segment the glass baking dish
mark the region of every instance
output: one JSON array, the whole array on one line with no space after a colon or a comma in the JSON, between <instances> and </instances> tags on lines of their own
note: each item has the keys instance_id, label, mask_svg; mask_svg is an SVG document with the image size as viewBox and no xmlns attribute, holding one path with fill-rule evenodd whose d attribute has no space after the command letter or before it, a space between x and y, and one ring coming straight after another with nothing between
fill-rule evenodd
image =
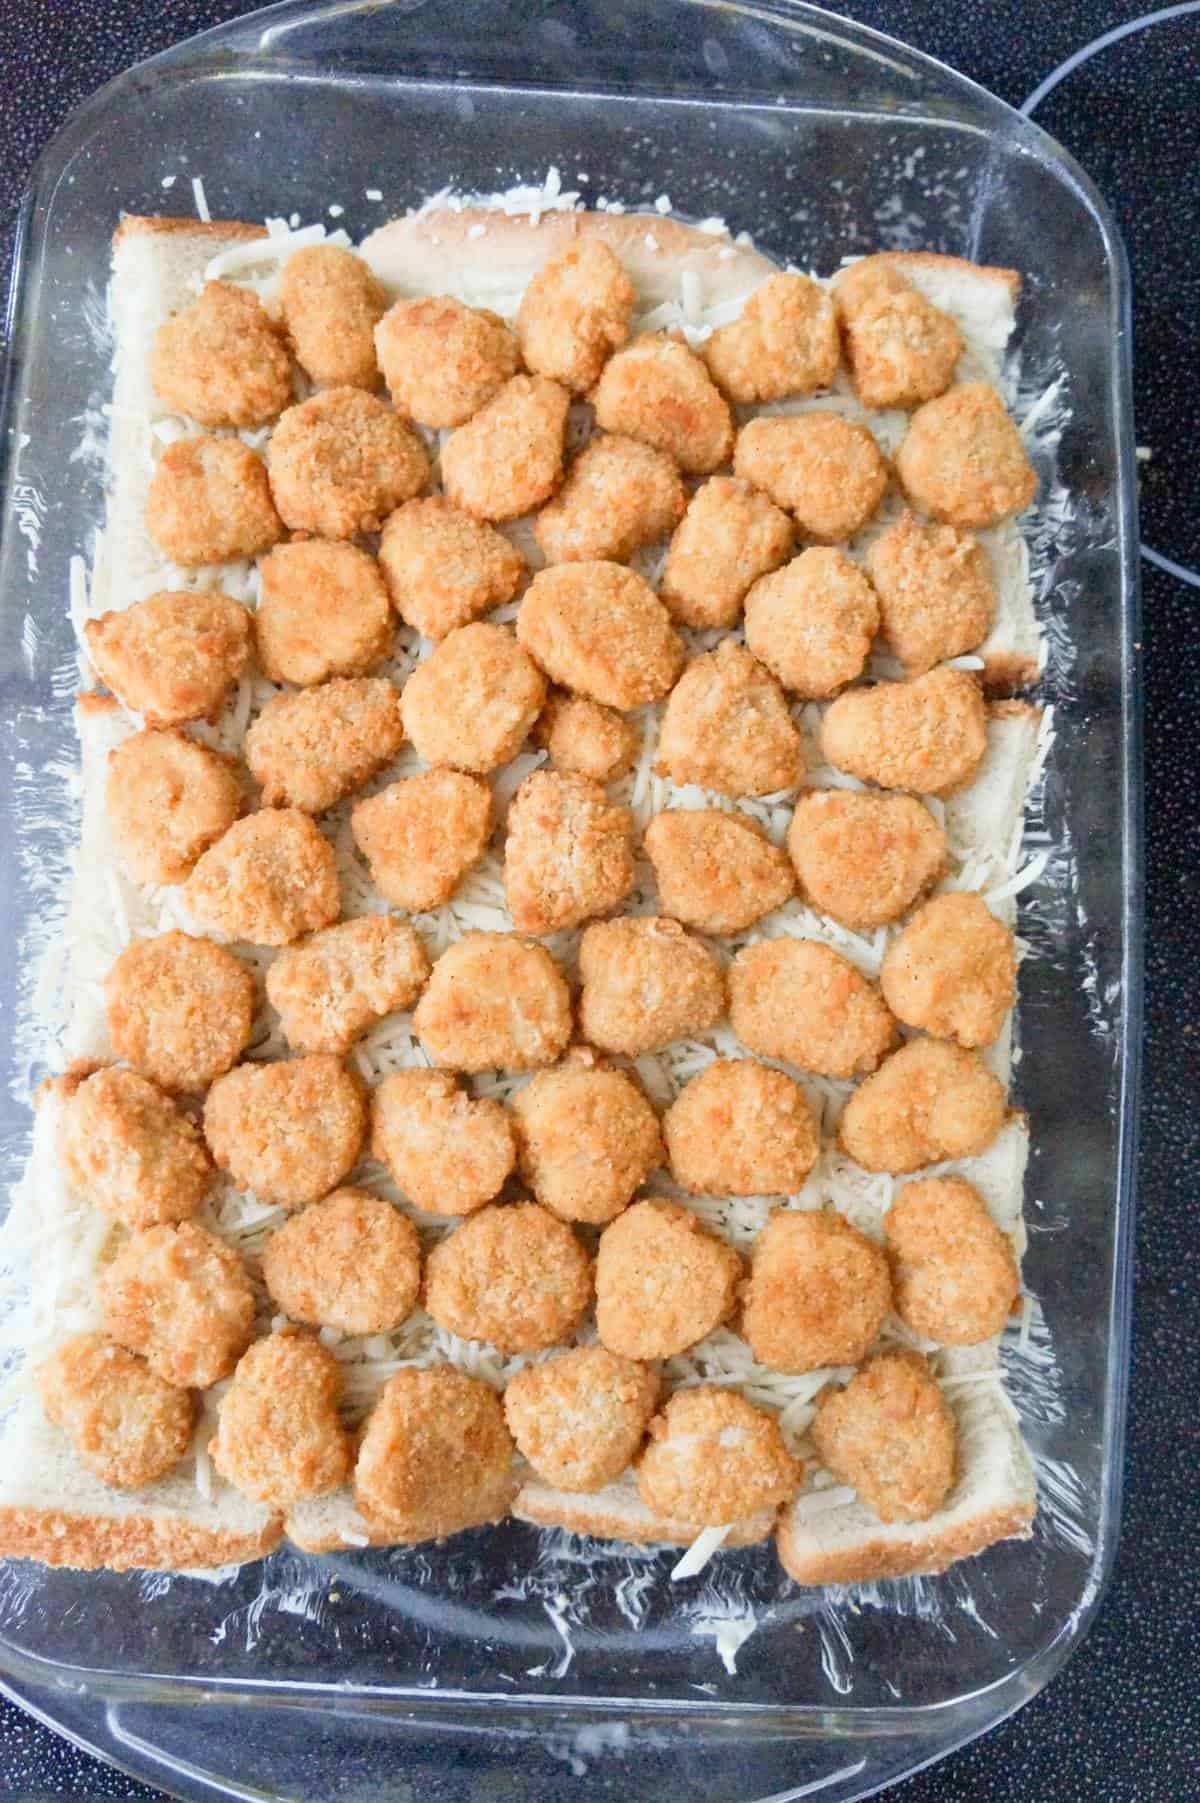
<instances>
[{"instance_id":1,"label":"glass baking dish","mask_svg":"<svg viewBox=\"0 0 1200 1803\"><path fill-rule=\"evenodd\" d=\"M216 218L321 217L335 204L353 237L445 185L484 193L559 170L563 188L648 206L663 192L685 218L721 215L775 256L828 271L844 253L914 245L1021 268L1026 278L1019 339L1023 384L1059 382L1070 413L1056 459L1073 504L1034 511L1032 528L1048 654L1039 698L1055 707L1057 729L1028 834L1050 852L1044 875L1022 898L1021 929L1035 951L1023 968L1017 1097L1033 1118L1025 1277L1042 1310L1009 1382L1039 1469L1042 1507L1032 1542L1003 1545L945 1576L840 1593L800 1592L781 1578L770 1547L725 1556L689 1585L670 1584L671 1556L591 1547L515 1524L414 1551L309 1560L288 1552L223 1579L52 1572L13 1563L0 1574L0 1664L12 1693L73 1737L184 1796L422 1797L539 1795L569 1769L623 1798L860 1797L983 1731L1037 1692L1080 1640L1103 1592L1117 1536L1127 1355L1140 992L1139 700L1132 680L1137 600L1127 268L1110 216L1079 168L1037 128L967 81L902 46L810 6L646 0L627 10L594 0L553 8L493 0L283 4L210 33L122 76L78 113L41 161L21 216L4 415L7 461L0 568L3 758L0 829L8 863L0 904L5 1035L0 1112L5 1179L16 1179L29 1145L28 1088L43 1070L27 1024L39 953L55 931L77 826L70 703L77 673L67 606L70 556L87 552L105 500L77 446L111 386L101 318L110 238L120 212L190 212L196 176Z\"/></svg>"}]
</instances>

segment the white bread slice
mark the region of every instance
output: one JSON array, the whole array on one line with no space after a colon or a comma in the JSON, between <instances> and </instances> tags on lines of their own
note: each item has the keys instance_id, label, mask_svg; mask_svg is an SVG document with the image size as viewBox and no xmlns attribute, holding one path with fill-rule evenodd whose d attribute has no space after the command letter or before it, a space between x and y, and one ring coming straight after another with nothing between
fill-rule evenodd
<instances>
[{"instance_id":1,"label":"white bread slice","mask_svg":"<svg viewBox=\"0 0 1200 1803\"><path fill-rule=\"evenodd\" d=\"M630 1473L613 1483L593 1493L569 1493L558 1490L535 1477L523 1484L511 1509L515 1517L535 1525L561 1528L582 1535L623 1540L642 1545L690 1545L704 1530L702 1526L657 1516L642 1501ZM764 1509L731 1524L722 1544L729 1548L759 1543L770 1535L778 1512L774 1509Z\"/></svg>"}]
</instances>

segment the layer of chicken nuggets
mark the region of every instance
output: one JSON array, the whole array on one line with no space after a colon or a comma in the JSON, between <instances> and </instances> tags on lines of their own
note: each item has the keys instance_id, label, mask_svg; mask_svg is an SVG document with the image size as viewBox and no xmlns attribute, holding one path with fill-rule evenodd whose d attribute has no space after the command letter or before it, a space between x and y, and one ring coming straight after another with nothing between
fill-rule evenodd
<instances>
[{"instance_id":1,"label":"layer of chicken nuggets","mask_svg":"<svg viewBox=\"0 0 1200 1803\"><path fill-rule=\"evenodd\" d=\"M664 1156L657 1115L631 1075L599 1064L592 1054L580 1048L564 1065L538 1074L512 1098L511 1113L517 1140L520 1173L538 1202L565 1220L604 1224L619 1214Z\"/></svg>"},{"instance_id":2,"label":"layer of chicken nuggets","mask_svg":"<svg viewBox=\"0 0 1200 1803\"><path fill-rule=\"evenodd\" d=\"M819 1404L811 1432L819 1460L842 1482L854 1488L867 1506L884 1522L927 1520L945 1501L954 1483L958 1464L957 1432L952 1414L925 1360L911 1351L878 1354L840 1390L826 1391Z\"/></svg>"},{"instance_id":3,"label":"layer of chicken nuggets","mask_svg":"<svg viewBox=\"0 0 1200 1803\"><path fill-rule=\"evenodd\" d=\"M515 930L539 937L575 926L616 909L634 887L635 875L632 848L633 819L628 809L609 803L603 789L589 779L537 770L523 781L509 809L504 867L505 894Z\"/></svg>"},{"instance_id":4,"label":"layer of chicken nuggets","mask_svg":"<svg viewBox=\"0 0 1200 1803\"><path fill-rule=\"evenodd\" d=\"M60 1121L59 1152L63 1172L72 1191L132 1229L185 1220L196 1213L210 1190L214 1171L203 1138L191 1117L149 1079L133 1071L109 1066L84 1079L68 1098Z\"/></svg>"},{"instance_id":5,"label":"layer of chicken nuggets","mask_svg":"<svg viewBox=\"0 0 1200 1803\"><path fill-rule=\"evenodd\" d=\"M975 651L989 633L997 601L986 552L974 536L953 526L921 522L908 510L870 546L865 563L878 597L883 637L911 674L918 675L942 661Z\"/></svg>"},{"instance_id":6,"label":"layer of chicken nuggets","mask_svg":"<svg viewBox=\"0 0 1200 1803\"><path fill-rule=\"evenodd\" d=\"M291 371L286 349L256 293L221 281L207 281L195 298L157 330L151 351L150 372L157 395L170 408L191 417L204 427L256 427L271 421L283 411L291 397Z\"/></svg>"},{"instance_id":7,"label":"layer of chicken nuggets","mask_svg":"<svg viewBox=\"0 0 1200 1803\"><path fill-rule=\"evenodd\" d=\"M935 896L923 904L888 948L881 970L881 988L889 1005L901 1021L941 1038L950 1038L967 1048L992 1044L1016 998L1016 952L1012 932L996 919L978 893L954 892Z\"/></svg>"},{"instance_id":8,"label":"layer of chicken nuggets","mask_svg":"<svg viewBox=\"0 0 1200 1803\"><path fill-rule=\"evenodd\" d=\"M262 810L234 823L198 860L182 891L184 906L196 922L227 937L265 946L282 946L337 920L340 904L334 849L307 814L292 808Z\"/></svg>"},{"instance_id":9,"label":"layer of chicken nuggets","mask_svg":"<svg viewBox=\"0 0 1200 1803\"><path fill-rule=\"evenodd\" d=\"M941 875L946 861L946 833L923 803L908 795L816 789L799 797L788 832L788 850L803 894L817 909L853 930L868 931L899 918Z\"/></svg>"},{"instance_id":10,"label":"layer of chicken nuggets","mask_svg":"<svg viewBox=\"0 0 1200 1803\"><path fill-rule=\"evenodd\" d=\"M1025 510L1037 491L1037 479L1017 429L996 390L985 382L961 383L917 410L895 457L896 472L910 501L937 519L960 528L984 528Z\"/></svg>"},{"instance_id":11,"label":"layer of chicken nuggets","mask_svg":"<svg viewBox=\"0 0 1200 1803\"><path fill-rule=\"evenodd\" d=\"M780 1210L773 1213L754 1244L749 1278L742 1297L741 1331L758 1362L778 1371L797 1374L830 1366L859 1364L877 1337L890 1309L892 1300L888 1262L883 1250L833 1210Z\"/></svg>"},{"instance_id":12,"label":"layer of chicken nuggets","mask_svg":"<svg viewBox=\"0 0 1200 1803\"><path fill-rule=\"evenodd\" d=\"M570 992L558 966L544 947L532 945L511 934L477 931L468 933L440 956L412 1020L423 1046L436 1065L470 1073L495 1068L523 1071L553 1064L565 1048L571 1033Z\"/></svg>"},{"instance_id":13,"label":"layer of chicken nuggets","mask_svg":"<svg viewBox=\"0 0 1200 1803\"><path fill-rule=\"evenodd\" d=\"M390 1333L402 1324L415 1306L420 1288L421 1266L419 1237L413 1224L391 1203L362 1189L341 1188L292 1216L271 1234L262 1251L262 1278L274 1303L294 1321L352 1336Z\"/></svg>"},{"instance_id":14,"label":"layer of chicken nuggets","mask_svg":"<svg viewBox=\"0 0 1200 1803\"><path fill-rule=\"evenodd\" d=\"M575 392L584 393L594 386L609 356L626 341L637 292L615 253L597 239L582 239L546 260L527 285L517 317L516 329L526 367L535 373L556 380Z\"/></svg>"},{"instance_id":15,"label":"layer of chicken nuggets","mask_svg":"<svg viewBox=\"0 0 1200 1803\"><path fill-rule=\"evenodd\" d=\"M528 570L523 555L502 533L458 508L438 494L406 502L386 519L380 540L379 560L392 602L401 619L434 642L513 598Z\"/></svg>"},{"instance_id":16,"label":"layer of chicken nuggets","mask_svg":"<svg viewBox=\"0 0 1200 1803\"><path fill-rule=\"evenodd\" d=\"M509 1383L504 1394L505 1418L521 1453L545 1482L569 1492L593 1492L621 1475L638 1452L658 1396L658 1378L651 1368L595 1345L577 1348L544 1362L527 1364Z\"/></svg>"},{"instance_id":17,"label":"layer of chicken nuggets","mask_svg":"<svg viewBox=\"0 0 1200 1803\"><path fill-rule=\"evenodd\" d=\"M372 1153L389 1171L401 1191L416 1208L431 1215L468 1215L497 1198L514 1167L516 1155L513 1127L503 1106L490 1097L472 1097L449 1072L417 1068L390 1073L372 1092Z\"/></svg>"},{"instance_id":18,"label":"layer of chicken nuggets","mask_svg":"<svg viewBox=\"0 0 1200 1803\"><path fill-rule=\"evenodd\" d=\"M791 898L795 885L787 854L773 845L753 820L724 810L675 808L655 814L644 832L643 845L654 871L662 912L706 934L717 935L738 933Z\"/></svg>"},{"instance_id":19,"label":"layer of chicken nuggets","mask_svg":"<svg viewBox=\"0 0 1200 1803\"><path fill-rule=\"evenodd\" d=\"M233 761L177 730L145 729L122 741L110 754L106 791L107 814L118 852L129 873L139 882L172 885L183 882L205 852L234 824L244 805L244 796Z\"/></svg>"},{"instance_id":20,"label":"layer of chicken nuggets","mask_svg":"<svg viewBox=\"0 0 1200 1803\"><path fill-rule=\"evenodd\" d=\"M799 1191L816 1162L820 1148L819 1122L799 1085L790 1077L753 1059L716 1060L685 1084L664 1117L663 1129L672 1175L684 1189L702 1195L787 1195Z\"/></svg>"},{"instance_id":21,"label":"layer of chicken nuggets","mask_svg":"<svg viewBox=\"0 0 1200 1803\"><path fill-rule=\"evenodd\" d=\"M146 496L144 519L149 536L166 558L186 568L259 555L284 535L262 460L237 438L205 436L176 441L162 449Z\"/></svg>"},{"instance_id":22,"label":"layer of chicken nuggets","mask_svg":"<svg viewBox=\"0 0 1200 1803\"><path fill-rule=\"evenodd\" d=\"M425 1309L441 1327L465 1339L484 1341L507 1353L533 1352L570 1338L592 1299L591 1260L570 1226L534 1202L519 1202L503 1206L490 1205L472 1214L431 1250L427 1259L424 1292Z\"/></svg>"},{"instance_id":23,"label":"layer of chicken nuggets","mask_svg":"<svg viewBox=\"0 0 1200 1803\"><path fill-rule=\"evenodd\" d=\"M374 885L389 902L416 914L445 904L486 849L492 828L492 797L486 782L456 770L433 769L402 779L354 805L350 826L356 843L367 860Z\"/></svg>"},{"instance_id":24,"label":"layer of chicken nuggets","mask_svg":"<svg viewBox=\"0 0 1200 1803\"><path fill-rule=\"evenodd\" d=\"M582 937L579 950L581 1031L588 1042L602 1051L634 1058L678 1040L703 1034L719 1020L725 1004L725 976L710 950L673 920L653 916L625 917L588 925Z\"/></svg>"},{"instance_id":25,"label":"layer of chicken nuggets","mask_svg":"<svg viewBox=\"0 0 1200 1803\"><path fill-rule=\"evenodd\" d=\"M103 682L130 711L141 714L147 726L169 727L200 719L216 719L232 686L244 672L250 650L251 618L244 606L220 592L159 591L119 612L110 612L85 622L84 631L89 656Z\"/></svg>"},{"instance_id":26,"label":"layer of chicken nuggets","mask_svg":"<svg viewBox=\"0 0 1200 1803\"><path fill-rule=\"evenodd\" d=\"M533 511L550 498L562 479L564 445L570 396L565 388L541 376L515 375L464 425L459 427L443 444L440 461L443 486L451 503L483 521L505 521Z\"/></svg>"},{"instance_id":27,"label":"layer of chicken nuggets","mask_svg":"<svg viewBox=\"0 0 1200 1803\"><path fill-rule=\"evenodd\" d=\"M231 1175L238 1187L251 1190L262 1201L294 1209L332 1192L357 1162L366 1133L366 1103L360 1082L331 1054L310 1054L289 1060L241 1065L215 1082L207 1095L203 1118L205 1139L217 1165Z\"/></svg>"},{"instance_id":28,"label":"layer of chicken nuggets","mask_svg":"<svg viewBox=\"0 0 1200 1803\"><path fill-rule=\"evenodd\" d=\"M900 1047L852 1094L839 1120L839 1142L851 1158L868 1170L904 1174L940 1161L975 1156L988 1149L1007 1116L1004 1088L976 1053L944 1041L917 1038Z\"/></svg>"},{"instance_id":29,"label":"layer of chicken nuggets","mask_svg":"<svg viewBox=\"0 0 1200 1803\"><path fill-rule=\"evenodd\" d=\"M386 914L370 914L320 930L299 945L282 950L267 972L266 996L279 1015L281 1029L290 1046L297 1051L344 1054L361 1034L396 1010L411 1008L431 970L428 955L415 928Z\"/></svg>"},{"instance_id":30,"label":"layer of chicken nuggets","mask_svg":"<svg viewBox=\"0 0 1200 1803\"><path fill-rule=\"evenodd\" d=\"M684 662L684 649L666 611L648 583L634 571L608 560L556 565L537 574L522 599L517 622L517 638L552 682L597 702L624 711L664 697L672 687Z\"/></svg>"},{"instance_id":31,"label":"layer of chicken nuggets","mask_svg":"<svg viewBox=\"0 0 1200 1803\"><path fill-rule=\"evenodd\" d=\"M865 408L912 408L942 394L950 384L965 341L956 322L922 295L891 263L868 257L851 266L836 282L834 296L854 385Z\"/></svg>"},{"instance_id":32,"label":"layer of chicken nuggets","mask_svg":"<svg viewBox=\"0 0 1200 1803\"><path fill-rule=\"evenodd\" d=\"M743 405L774 401L829 386L837 372L840 360L838 325L833 301L820 285L804 275L785 273L769 277L752 292L737 321L718 327L703 346L704 359L714 380L732 402Z\"/></svg>"},{"instance_id":33,"label":"layer of chicken nuggets","mask_svg":"<svg viewBox=\"0 0 1200 1803\"><path fill-rule=\"evenodd\" d=\"M705 1231L694 1214L680 1204L660 1199L635 1202L603 1230L596 1262L596 1323L601 1343L611 1351L628 1358L642 1360L672 1357L700 1341L732 1316L743 1271L742 1261L735 1249Z\"/></svg>"},{"instance_id":34,"label":"layer of chicken nuggets","mask_svg":"<svg viewBox=\"0 0 1200 1803\"><path fill-rule=\"evenodd\" d=\"M737 477L713 476L695 492L672 539L662 581L661 597L676 621L702 631L736 626L745 596L754 582L778 568L787 558L794 542L794 527L789 515L751 484Z\"/></svg>"},{"instance_id":35,"label":"layer of chicken nuggets","mask_svg":"<svg viewBox=\"0 0 1200 1803\"><path fill-rule=\"evenodd\" d=\"M720 1526L785 1502L798 1489L804 1466L788 1452L776 1419L741 1396L711 1384L677 1390L650 1424L648 1444L638 1466L638 1490L644 1504L660 1517L705 1526Z\"/></svg>"},{"instance_id":36,"label":"layer of chicken nuggets","mask_svg":"<svg viewBox=\"0 0 1200 1803\"><path fill-rule=\"evenodd\" d=\"M672 691L662 717L658 746L658 770L679 785L692 784L734 797L755 797L787 791L797 786L805 766L801 740L778 680L737 641L724 638L714 651L692 659Z\"/></svg>"},{"instance_id":37,"label":"layer of chicken nuggets","mask_svg":"<svg viewBox=\"0 0 1200 1803\"><path fill-rule=\"evenodd\" d=\"M186 1453L191 1440L195 1410L190 1393L171 1384L150 1370L144 1361L99 1333L84 1333L62 1343L36 1371L36 1387L46 1418L63 1430L80 1460L105 1486L138 1490L166 1475Z\"/></svg>"},{"instance_id":38,"label":"layer of chicken nuggets","mask_svg":"<svg viewBox=\"0 0 1200 1803\"><path fill-rule=\"evenodd\" d=\"M401 712L404 728L418 754L427 762L485 775L511 759L522 745L545 702L546 686L541 672L508 627L477 621L450 632L416 668L401 691Z\"/></svg>"},{"instance_id":39,"label":"layer of chicken nuggets","mask_svg":"<svg viewBox=\"0 0 1200 1803\"><path fill-rule=\"evenodd\" d=\"M219 1407L218 1429L208 1449L219 1474L252 1499L284 1510L302 1499L327 1494L343 1484L352 1464L351 1445L337 1414L344 1381L335 1355L315 1338L287 1330L256 1341L241 1358Z\"/></svg>"},{"instance_id":40,"label":"layer of chicken nuggets","mask_svg":"<svg viewBox=\"0 0 1200 1803\"><path fill-rule=\"evenodd\" d=\"M125 1241L101 1277L97 1295L104 1330L112 1339L143 1358L156 1375L181 1388L205 1388L229 1374L249 1344L254 1332L255 1300L253 1287L240 1255L209 1230L192 1221L141 1228Z\"/></svg>"},{"instance_id":41,"label":"layer of chicken nuggets","mask_svg":"<svg viewBox=\"0 0 1200 1803\"><path fill-rule=\"evenodd\" d=\"M873 517L887 487L888 471L881 452L869 429L830 410L815 410L796 416L755 418L739 430L734 455L734 472L764 491L779 506L788 510L807 537L833 543L849 538Z\"/></svg>"},{"instance_id":42,"label":"layer of chicken nuggets","mask_svg":"<svg viewBox=\"0 0 1200 1803\"><path fill-rule=\"evenodd\" d=\"M467 306L453 297L442 295L397 301L375 327L375 343L380 367L398 413L426 427L440 429L459 427L473 417L517 371L519 355L515 336L495 313Z\"/></svg>"},{"instance_id":43,"label":"layer of chicken nuggets","mask_svg":"<svg viewBox=\"0 0 1200 1803\"><path fill-rule=\"evenodd\" d=\"M550 695L531 733L535 743L546 750L552 763L558 770L603 784L614 782L633 766L641 741L636 725L611 708L585 698L560 691Z\"/></svg>"},{"instance_id":44,"label":"layer of chicken nuggets","mask_svg":"<svg viewBox=\"0 0 1200 1803\"><path fill-rule=\"evenodd\" d=\"M940 1177L908 1182L898 1192L883 1224L891 1264L896 1313L914 1333L947 1345L977 1345L1003 1330L1021 1286L1012 1244L995 1223L978 1191L962 1177Z\"/></svg>"},{"instance_id":45,"label":"layer of chicken nuggets","mask_svg":"<svg viewBox=\"0 0 1200 1803\"><path fill-rule=\"evenodd\" d=\"M713 382L703 361L679 338L664 334L643 334L615 354L605 366L591 397L598 425L606 432L628 435L668 454L686 474L709 474L727 460L733 440L733 422L728 404Z\"/></svg>"},{"instance_id":46,"label":"layer of chicken nuggets","mask_svg":"<svg viewBox=\"0 0 1200 1803\"><path fill-rule=\"evenodd\" d=\"M372 390L380 380L373 333L387 306L386 293L365 262L349 250L328 244L315 244L291 253L283 267L279 285L280 315L298 363L317 386L349 386Z\"/></svg>"},{"instance_id":47,"label":"layer of chicken nuggets","mask_svg":"<svg viewBox=\"0 0 1200 1803\"><path fill-rule=\"evenodd\" d=\"M428 1369L401 1369L384 1386L365 1426L354 1474L355 1504L369 1524L400 1543L437 1539L466 1528L503 1518L517 1488L512 1459L513 1445L504 1420L501 1400L486 1382L441 1363Z\"/></svg>"},{"instance_id":48,"label":"layer of chicken nuggets","mask_svg":"<svg viewBox=\"0 0 1200 1803\"><path fill-rule=\"evenodd\" d=\"M878 989L846 958L824 944L787 937L759 941L739 951L729 971L729 1019L738 1038L759 1056L781 1059L806 1070L832 1078L847 1078L874 1070L895 1040L896 1022Z\"/></svg>"},{"instance_id":49,"label":"layer of chicken nuggets","mask_svg":"<svg viewBox=\"0 0 1200 1803\"><path fill-rule=\"evenodd\" d=\"M810 547L777 572L759 579L745 597L745 631L747 648L792 692L806 699L827 699L861 674L879 625L879 608L873 589L856 564L837 548Z\"/></svg>"},{"instance_id":50,"label":"layer of chicken nuggets","mask_svg":"<svg viewBox=\"0 0 1200 1803\"><path fill-rule=\"evenodd\" d=\"M972 672L941 666L907 682L885 682L850 690L832 702L821 720L820 745L826 761L863 781L937 797L946 796L971 781L987 750L987 717L981 690Z\"/></svg>"},{"instance_id":51,"label":"layer of chicken nuggets","mask_svg":"<svg viewBox=\"0 0 1200 1803\"><path fill-rule=\"evenodd\" d=\"M678 468L669 455L637 440L617 434L596 434L576 457L558 494L537 514L535 536L547 563L590 560L627 561L636 550L670 534L683 516L686 496Z\"/></svg>"},{"instance_id":52,"label":"layer of chicken nuggets","mask_svg":"<svg viewBox=\"0 0 1200 1803\"><path fill-rule=\"evenodd\" d=\"M392 647L393 627L387 590L375 561L362 550L348 544L311 539L295 541L275 548L259 565L261 596L254 620L256 652L264 673L274 681L313 686L333 678L365 675L387 657Z\"/></svg>"},{"instance_id":53,"label":"layer of chicken nuggets","mask_svg":"<svg viewBox=\"0 0 1200 1803\"><path fill-rule=\"evenodd\" d=\"M105 999L113 1052L167 1091L198 1092L232 1067L251 1039L256 997L252 974L239 959L211 941L172 930L151 938L133 941L114 962L105 978Z\"/></svg>"},{"instance_id":54,"label":"layer of chicken nuggets","mask_svg":"<svg viewBox=\"0 0 1200 1803\"><path fill-rule=\"evenodd\" d=\"M270 699L247 732L244 749L248 770L261 787L263 806L297 808L310 814L322 813L366 782L398 753L404 738L399 692L387 678L339 678L296 693L282 693Z\"/></svg>"},{"instance_id":55,"label":"layer of chicken nuggets","mask_svg":"<svg viewBox=\"0 0 1200 1803\"><path fill-rule=\"evenodd\" d=\"M429 460L423 444L410 427L378 398L352 385L328 388L284 412L270 439L267 456L271 494L280 517L290 529L329 539L348 539L360 533L378 532L389 513L424 489L429 473Z\"/></svg>"}]
</instances>

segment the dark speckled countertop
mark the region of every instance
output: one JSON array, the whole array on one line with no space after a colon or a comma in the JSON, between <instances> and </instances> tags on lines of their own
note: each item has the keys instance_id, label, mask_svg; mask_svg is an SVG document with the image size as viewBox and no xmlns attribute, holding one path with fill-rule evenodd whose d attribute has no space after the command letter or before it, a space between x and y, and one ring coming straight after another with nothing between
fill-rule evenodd
<instances>
[{"instance_id":1,"label":"dark speckled countertop","mask_svg":"<svg viewBox=\"0 0 1200 1803\"><path fill-rule=\"evenodd\" d=\"M1139 26L1075 63L1039 104L1036 116L1089 170L1115 212L1130 253L1135 286L1137 432L1146 451L1141 500L1144 544L1183 573L1148 560L1143 566L1148 832L1148 982L1136 1315L1124 1536L1112 1587L1086 1643L1066 1669L1017 1718L948 1761L898 1788L907 1803L960 1797L982 1803L1181 1803L1200 1797L1200 1692L1193 1640L1200 1607L1200 1487L1195 1478L1197 1397L1200 1393L1200 1220L1195 1201L1200 1172L1200 912L1194 893L1200 862L1196 800L1200 777L1200 510L1195 501L1196 420L1200 415L1200 270L1195 247L1200 201L1200 4L1171 6L1149 19L1145 0L1030 0L933 6L922 0L859 0L842 11L921 47L1018 105L1088 45L1124 25ZM125 0L97 7L82 0L0 0L0 292L6 287L13 215L31 164L73 108L130 63L248 9L230 0ZM0 1795L26 1803L44 1799L156 1798L162 1795L77 1752L50 1731L0 1700ZM481 1763L407 1771L405 1794L428 1803L494 1795ZM546 1802L587 1793L565 1774Z\"/></svg>"}]
</instances>

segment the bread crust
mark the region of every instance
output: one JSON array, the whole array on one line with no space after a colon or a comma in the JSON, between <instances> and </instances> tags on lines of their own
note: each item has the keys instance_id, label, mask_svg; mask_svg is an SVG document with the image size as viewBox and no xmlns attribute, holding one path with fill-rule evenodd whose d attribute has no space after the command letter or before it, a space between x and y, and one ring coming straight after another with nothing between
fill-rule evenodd
<instances>
[{"instance_id":1,"label":"bread crust","mask_svg":"<svg viewBox=\"0 0 1200 1803\"><path fill-rule=\"evenodd\" d=\"M690 1545L703 1530L698 1526L653 1516L631 1492L628 1501L613 1497L611 1489L589 1494L569 1494L534 1482L523 1485L512 1506L512 1516L534 1525L561 1528L583 1536L612 1539L639 1545ZM739 1547L760 1543L770 1536L776 1520L776 1510L767 1508L731 1524L724 1540L723 1547ZM631 1520L631 1508L638 1512Z\"/></svg>"},{"instance_id":2,"label":"bread crust","mask_svg":"<svg viewBox=\"0 0 1200 1803\"><path fill-rule=\"evenodd\" d=\"M982 277L1002 284L1015 305L1021 293L1023 280L1019 270L997 266L980 265L956 256L933 252L922 251L916 252L889 251L874 253L873 260L886 261L902 269L924 269L941 273L956 272L976 278Z\"/></svg>"},{"instance_id":3,"label":"bread crust","mask_svg":"<svg viewBox=\"0 0 1200 1803\"><path fill-rule=\"evenodd\" d=\"M989 1510L931 1533L919 1530L903 1538L868 1537L853 1546L834 1550L818 1550L801 1543L791 1511L785 1512L776 1534L776 1547L782 1565L795 1582L804 1586L849 1585L905 1576L937 1575L959 1560L975 1555L1002 1539L1029 1539L1037 1507L1035 1499L1023 1500Z\"/></svg>"},{"instance_id":4,"label":"bread crust","mask_svg":"<svg viewBox=\"0 0 1200 1803\"><path fill-rule=\"evenodd\" d=\"M61 1509L29 1508L11 1505L0 1507L0 1557L33 1559L50 1566L80 1569L193 1569L251 1562L269 1555L282 1541L282 1523L278 1516L269 1516L257 1530L239 1532L202 1526L178 1514L154 1514L108 1517Z\"/></svg>"},{"instance_id":5,"label":"bread crust","mask_svg":"<svg viewBox=\"0 0 1200 1803\"><path fill-rule=\"evenodd\" d=\"M129 239L144 236L192 235L201 238L231 238L245 240L263 238L268 235L264 226L241 221L210 220L204 221L192 217L166 216L147 216L127 214L122 217L113 237L114 249Z\"/></svg>"}]
</instances>

